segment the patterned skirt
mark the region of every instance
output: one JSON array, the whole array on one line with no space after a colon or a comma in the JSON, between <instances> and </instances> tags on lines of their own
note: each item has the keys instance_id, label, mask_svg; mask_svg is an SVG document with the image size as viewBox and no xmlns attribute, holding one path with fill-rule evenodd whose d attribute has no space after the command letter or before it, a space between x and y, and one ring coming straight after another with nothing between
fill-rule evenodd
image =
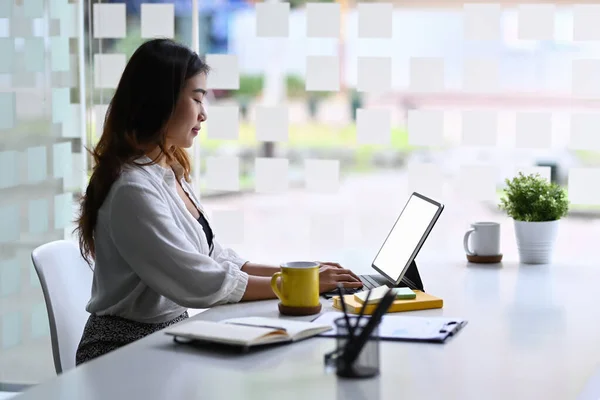
<instances>
[{"instance_id":1,"label":"patterned skirt","mask_svg":"<svg viewBox=\"0 0 600 400\"><path fill-rule=\"evenodd\" d=\"M164 323L142 323L133 321L119 317L111 316L98 316L94 314L90 315L84 329L82 337L76 353L76 365L92 360L153 333L174 324L189 318L187 311L182 314L182 315Z\"/></svg>"}]
</instances>

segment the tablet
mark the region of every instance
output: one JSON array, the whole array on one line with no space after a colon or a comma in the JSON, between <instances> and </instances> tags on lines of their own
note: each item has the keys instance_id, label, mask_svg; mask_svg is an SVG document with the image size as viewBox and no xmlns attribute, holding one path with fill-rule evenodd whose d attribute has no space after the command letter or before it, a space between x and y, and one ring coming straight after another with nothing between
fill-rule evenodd
<instances>
[{"instance_id":1,"label":"tablet","mask_svg":"<svg viewBox=\"0 0 600 400\"><path fill-rule=\"evenodd\" d=\"M383 244L372 262L372 267L391 282L398 286L408 268L417 255L444 209L444 205L433 200L417 192L413 192L408 200Z\"/></svg>"}]
</instances>

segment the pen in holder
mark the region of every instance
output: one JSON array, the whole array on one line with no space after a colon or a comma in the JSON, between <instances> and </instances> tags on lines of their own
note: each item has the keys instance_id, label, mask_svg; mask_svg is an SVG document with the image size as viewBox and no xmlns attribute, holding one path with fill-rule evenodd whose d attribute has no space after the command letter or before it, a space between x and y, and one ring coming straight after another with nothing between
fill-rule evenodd
<instances>
[{"instance_id":1,"label":"pen in holder","mask_svg":"<svg viewBox=\"0 0 600 400\"><path fill-rule=\"evenodd\" d=\"M350 317L347 312L342 287L338 285L339 294L344 316L335 320L337 343L337 348L325 356L325 364L329 366L334 359L338 376L349 378L365 378L377 376L379 372L379 325L395 298L394 289L389 289L383 297L370 317L363 318L364 310L372 292L367 293L367 299L358 317Z\"/></svg>"},{"instance_id":2,"label":"pen in holder","mask_svg":"<svg viewBox=\"0 0 600 400\"><path fill-rule=\"evenodd\" d=\"M373 329L364 343L357 356L353 361L348 359L346 350L349 341L353 336L350 331L354 331L354 337L360 335L368 324L370 318L363 318L351 316L347 318L341 317L334 321L337 332L337 342L335 352L334 361L337 375L341 377L350 378L369 378L379 375L380 369L380 360L379 339L378 326ZM348 324L348 320L351 325L349 328Z\"/></svg>"}]
</instances>

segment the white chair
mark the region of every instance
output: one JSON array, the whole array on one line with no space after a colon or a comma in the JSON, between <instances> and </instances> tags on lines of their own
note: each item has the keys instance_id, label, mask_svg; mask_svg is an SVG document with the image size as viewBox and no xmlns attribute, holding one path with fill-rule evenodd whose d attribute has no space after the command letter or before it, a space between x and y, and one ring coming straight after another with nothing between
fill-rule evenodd
<instances>
[{"instance_id":1,"label":"white chair","mask_svg":"<svg viewBox=\"0 0 600 400\"><path fill-rule=\"evenodd\" d=\"M89 315L85 308L90 296L93 276L93 271L80 254L79 247L75 242L64 240L58 240L37 247L32 253L32 259L34 267L40 280L48 315L53 355L56 373L59 374L75 367L75 361L76 351Z\"/></svg>"}]
</instances>

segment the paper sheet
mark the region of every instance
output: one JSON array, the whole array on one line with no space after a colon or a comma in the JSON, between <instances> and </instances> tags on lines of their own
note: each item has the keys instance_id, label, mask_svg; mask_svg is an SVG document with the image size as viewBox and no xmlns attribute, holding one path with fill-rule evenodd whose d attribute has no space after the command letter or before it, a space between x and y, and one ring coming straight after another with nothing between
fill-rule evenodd
<instances>
[{"instance_id":1,"label":"paper sheet","mask_svg":"<svg viewBox=\"0 0 600 400\"><path fill-rule=\"evenodd\" d=\"M383 318L379 328L379 339L395 340L442 341L446 339L449 333L457 332L466 324L466 320L453 318L437 317L401 316L388 314ZM321 336L336 336L335 324L334 321L338 318L343 317L343 312L326 312L312 322L318 323L329 324L334 327L334 330L321 334ZM369 316L363 316L363 318L369 318ZM440 331L445 330L445 332Z\"/></svg>"}]
</instances>

